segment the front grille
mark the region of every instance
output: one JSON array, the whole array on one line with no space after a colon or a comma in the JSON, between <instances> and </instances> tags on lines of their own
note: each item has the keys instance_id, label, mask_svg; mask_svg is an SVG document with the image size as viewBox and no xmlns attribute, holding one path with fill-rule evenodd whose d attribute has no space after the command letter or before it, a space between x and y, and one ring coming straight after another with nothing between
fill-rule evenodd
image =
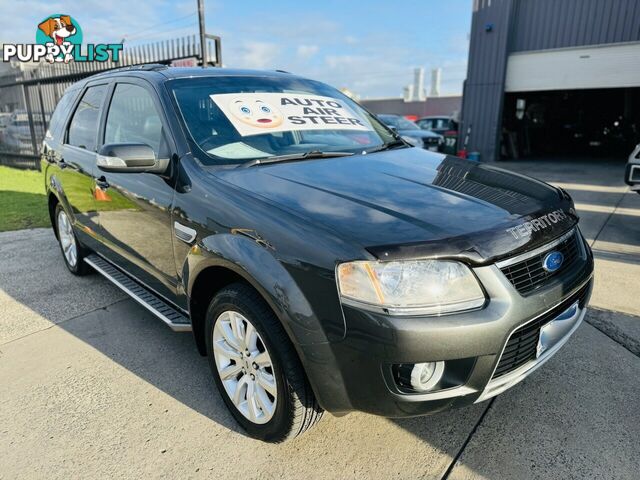
<instances>
[{"instance_id":1,"label":"front grille","mask_svg":"<svg viewBox=\"0 0 640 480\"><path fill-rule=\"evenodd\" d=\"M550 311L536 319L520 327L513 332L509 338L500 359L493 376L495 378L505 375L515 370L530 361L536 359L536 351L541 328L547 323L562 313L578 300L581 308L585 306L587 297L590 289L590 281L585 286Z\"/></svg>"},{"instance_id":2,"label":"front grille","mask_svg":"<svg viewBox=\"0 0 640 480\"><path fill-rule=\"evenodd\" d=\"M519 293L525 295L542 286L551 277L560 273L570 270L580 261L581 253L578 236L574 230L571 235L558 244L540 253L519 262L506 266L500 268L509 281L512 283ZM562 253L564 258L561 268L554 272L548 272L543 267L543 261L546 255L552 251L558 251Z\"/></svg>"}]
</instances>

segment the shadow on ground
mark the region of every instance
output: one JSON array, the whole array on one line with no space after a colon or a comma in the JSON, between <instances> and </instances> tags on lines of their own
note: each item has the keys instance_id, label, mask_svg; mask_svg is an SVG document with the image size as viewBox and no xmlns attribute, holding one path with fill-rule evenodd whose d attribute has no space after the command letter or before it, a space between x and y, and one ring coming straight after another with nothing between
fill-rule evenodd
<instances>
[{"instance_id":1,"label":"shadow on ground","mask_svg":"<svg viewBox=\"0 0 640 480\"><path fill-rule=\"evenodd\" d=\"M37 348L53 348L46 356L59 360L54 346L35 334L55 324L110 362L98 362L90 374L98 376L112 363L127 371L112 373L109 381L116 382L128 372L171 398L153 402L175 401L189 409L175 408L184 417L159 421L143 408L146 399L123 391L122 396L135 401L127 406L144 421L132 429L162 429L160 435L175 441L174 457L147 455L135 431L129 431L116 410L112 422L125 432L125 443L120 450L135 457L127 461L141 463L147 471L156 472L160 465L171 464L176 477L198 462L210 465L219 476L240 475L244 478L320 477L325 478L440 478L451 466L450 478L623 478L637 471L637 439L640 435L637 408L629 399L640 398L638 358L589 325L583 325L563 350L538 372L513 389L497 398L488 411L486 403L429 417L389 420L357 413L338 419L327 416L315 429L293 442L278 446L260 444L244 436L216 391L207 361L197 353L191 334L176 334L97 275L79 279L66 272L54 237L49 230L5 235L0 246L0 329L0 342L4 333L6 353L2 361L29 362L28 354L11 358L10 345L32 340ZM25 406L22 412L34 416L31 423L38 429L37 411L47 412L48 400L53 394L70 395L57 367L51 371L52 384L57 382L57 390L45 382L14 393L23 397L4 399L3 405L15 408L22 401L44 403ZM560 182L600 185L577 166L570 166L567 180L556 165L549 168ZM118 470L126 460L110 460L112 453L95 452L89 444L83 470L116 461L110 473ZM11 439L11 459L19 458L29 447L29 432L17 431ZM87 437L100 444L123 438L111 432L92 431L89 424ZM605 225L609 214L597 211L594 222ZM63 452L78 439L62 437ZM246 458L252 458L252 471L247 475ZM96 386L83 383L79 388L91 391ZM614 175L608 172L602 182L613 181ZM17 384L25 378L11 379L6 385ZM89 353L81 352L73 358L88 358ZM460 453L459 464L451 465L452 459ZM109 389L119 393L119 382ZM611 285L595 286L606 292ZM615 200L607 194L604 205ZM61 398L72 405L76 398ZM84 442L83 431L76 434ZM73 338L61 339L68 345ZM2 323L11 327L3 331Z\"/></svg>"}]
</instances>

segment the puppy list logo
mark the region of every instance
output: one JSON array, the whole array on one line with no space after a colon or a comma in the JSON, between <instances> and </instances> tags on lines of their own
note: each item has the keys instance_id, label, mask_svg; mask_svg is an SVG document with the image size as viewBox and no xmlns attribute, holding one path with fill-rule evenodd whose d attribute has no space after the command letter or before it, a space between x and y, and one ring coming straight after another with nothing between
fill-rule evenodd
<instances>
[{"instance_id":1,"label":"puppy list logo","mask_svg":"<svg viewBox=\"0 0 640 480\"><path fill-rule=\"evenodd\" d=\"M17 60L23 62L37 62L44 60L50 63L59 62L69 63L70 61L81 62L104 62L110 60L118 63L123 44L86 44L86 48L82 49L83 33L79 23L69 15L55 14L46 18L38 24L35 44L3 44L3 61L8 62L12 60Z\"/></svg>"}]
</instances>

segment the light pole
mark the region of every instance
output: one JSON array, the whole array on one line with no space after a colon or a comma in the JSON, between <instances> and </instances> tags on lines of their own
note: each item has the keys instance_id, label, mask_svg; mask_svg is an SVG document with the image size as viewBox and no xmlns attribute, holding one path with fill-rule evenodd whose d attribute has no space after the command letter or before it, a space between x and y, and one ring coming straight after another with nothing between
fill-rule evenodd
<instances>
[{"instance_id":1,"label":"light pole","mask_svg":"<svg viewBox=\"0 0 640 480\"><path fill-rule=\"evenodd\" d=\"M207 65L207 51L205 26L204 11L204 0L198 0L199 31L200 41L200 47L202 63L203 67Z\"/></svg>"}]
</instances>

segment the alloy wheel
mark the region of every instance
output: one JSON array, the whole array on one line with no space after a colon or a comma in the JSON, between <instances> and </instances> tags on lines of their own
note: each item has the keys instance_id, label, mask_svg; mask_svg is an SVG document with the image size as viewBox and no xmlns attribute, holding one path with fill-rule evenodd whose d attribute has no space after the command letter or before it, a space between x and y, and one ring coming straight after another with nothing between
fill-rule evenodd
<instances>
[{"instance_id":1,"label":"alloy wheel","mask_svg":"<svg viewBox=\"0 0 640 480\"><path fill-rule=\"evenodd\" d=\"M76 242L71 223L66 213L62 210L59 210L57 221L59 238L66 261L72 268L76 266L78 258L78 252Z\"/></svg>"},{"instance_id":2,"label":"alloy wheel","mask_svg":"<svg viewBox=\"0 0 640 480\"><path fill-rule=\"evenodd\" d=\"M278 392L271 358L261 337L251 322L239 312L228 310L220 314L215 323L213 331L213 348L216 367L221 380L227 394L238 410L250 421L257 424L267 423L273 416L276 408Z\"/></svg>"}]
</instances>

